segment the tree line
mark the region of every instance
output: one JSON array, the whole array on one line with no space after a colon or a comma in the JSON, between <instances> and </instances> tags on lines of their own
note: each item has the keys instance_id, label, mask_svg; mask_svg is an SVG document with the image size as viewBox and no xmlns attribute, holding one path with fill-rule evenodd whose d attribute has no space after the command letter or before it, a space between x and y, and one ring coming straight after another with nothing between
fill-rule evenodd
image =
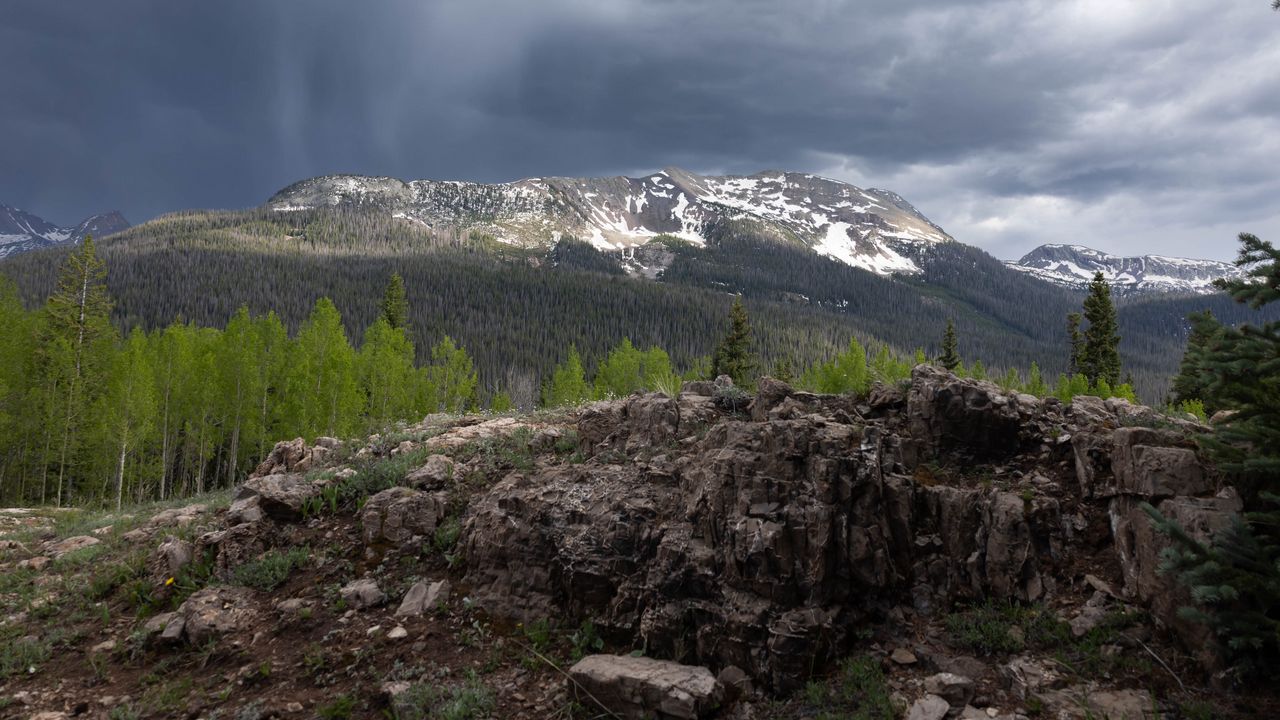
<instances>
[{"instance_id":1,"label":"tree line","mask_svg":"<svg viewBox=\"0 0 1280 720\"><path fill-rule=\"evenodd\" d=\"M290 437L348 436L435 411L460 411L475 404L478 381L470 356L446 335L430 348L425 363L417 365L407 326L403 284L397 276L390 280L379 317L367 327L358 349L350 342L337 307L327 297L317 300L307 318L291 337L274 311L255 316L242 306L220 330L181 321L147 332L137 327L123 334L109 320L113 303L105 288L105 268L91 237L65 259L55 291L38 311L25 311L11 282L0 282L0 495L6 502L63 504L168 498L235 484L278 439Z\"/></svg>"}]
</instances>

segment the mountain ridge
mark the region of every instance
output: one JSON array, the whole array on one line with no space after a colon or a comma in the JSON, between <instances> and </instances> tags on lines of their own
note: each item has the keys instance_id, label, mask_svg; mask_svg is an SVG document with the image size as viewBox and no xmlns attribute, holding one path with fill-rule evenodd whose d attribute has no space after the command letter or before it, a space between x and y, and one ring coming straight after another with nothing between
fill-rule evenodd
<instances>
[{"instance_id":1,"label":"mountain ridge","mask_svg":"<svg viewBox=\"0 0 1280 720\"><path fill-rule=\"evenodd\" d=\"M1193 259L1150 254L1139 256L1118 256L1081 245L1045 244L1032 250L1017 261L1006 263L1012 268L1054 284L1081 289L1092 280L1095 272L1101 271L1114 290L1121 292L1190 292L1200 294L1217 292L1212 283L1217 278L1241 278L1245 273L1230 262Z\"/></svg>"},{"instance_id":2,"label":"mountain ridge","mask_svg":"<svg viewBox=\"0 0 1280 720\"><path fill-rule=\"evenodd\" d=\"M78 244L87 235L102 237L126 230L131 226L119 211L111 211L90 216L73 226L61 227L31 213L0 203L0 259L33 250L64 244Z\"/></svg>"},{"instance_id":3,"label":"mountain ridge","mask_svg":"<svg viewBox=\"0 0 1280 720\"><path fill-rule=\"evenodd\" d=\"M263 207L282 212L341 207L380 210L400 219L433 228L448 226L488 235L505 244L523 247L550 247L566 236L587 241L599 250L614 251L637 248L660 236L670 236L704 247L717 226L734 221L755 222L778 240L804 245L818 253L882 275L921 272L905 252L911 247L955 240L895 192L864 188L812 174L771 170L744 176L704 176L671 167L644 176L592 178L538 177L493 184L443 180L416 180L354 175L326 175L295 182L273 195Z\"/></svg>"}]
</instances>

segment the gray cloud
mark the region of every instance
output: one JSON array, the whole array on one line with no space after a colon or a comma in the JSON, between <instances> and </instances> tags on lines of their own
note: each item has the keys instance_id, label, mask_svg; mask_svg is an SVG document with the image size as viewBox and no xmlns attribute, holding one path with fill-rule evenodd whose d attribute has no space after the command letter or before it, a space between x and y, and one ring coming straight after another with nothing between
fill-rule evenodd
<instances>
[{"instance_id":1,"label":"gray cloud","mask_svg":"<svg viewBox=\"0 0 1280 720\"><path fill-rule=\"evenodd\" d=\"M339 172L496 181L526 176L640 173L672 163L702 172L751 172L768 167L807 170L900 192L958 238L1011 258L1043 242L1079 242L1115 252L1233 257L1236 231L1279 236L1280 154L1280 19L1263 1L1225 4L1203 0L972 0L968 2L705 0L543 0L390 0L362 3L333 0L234 0L202 4L131 0L95 4L13 0L0 33L0 198L62 223L114 206L135 221L182 207L248 207L302 176Z\"/></svg>"}]
</instances>

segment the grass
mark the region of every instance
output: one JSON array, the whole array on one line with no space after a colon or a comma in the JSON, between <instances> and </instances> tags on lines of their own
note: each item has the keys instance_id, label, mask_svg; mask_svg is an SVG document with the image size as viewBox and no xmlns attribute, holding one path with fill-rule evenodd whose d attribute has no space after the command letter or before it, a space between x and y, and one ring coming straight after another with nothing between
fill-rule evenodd
<instances>
[{"instance_id":1,"label":"grass","mask_svg":"<svg viewBox=\"0 0 1280 720\"><path fill-rule=\"evenodd\" d=\"M1005 603L988 602L949 615L945 622L951 643L955 646L987 653L1017 653L1029 648L1035 649L1061 646L1071 640L1070 627L1045 607L1039 605L1027 606Z\"/></svg>"},{"instance_id":2,"label":"grass","mask_svg":"<svg viewBox=\"0 0 1280 720\"><path fill-rule=\"evenodd\" d=\"M395 720L471 720L488 716L496 706L494 694L473 674L464 685L446 689L427 684L415 684L394 699L392 713Z\"/></svg>"},{"instance_id":3,"label":"grass","mask_svg":"<svg viewBox=\"0 0 1280 720\"><path fill-rule=\"evenodd\" d=\"M269 592L284 584L295 569L307 563L311 555L309 547L292 547L286 551L271 550L256 559L235 568L232 574L232 579L235 584L249 587L265 592Z\"/></svg>"},{"instance_id":4,"label":"grass","mask_svg":"<svg viewBox=\"0 0 1280 720\"><path fill-rule=\"evenodd\" d=\"M860 656L848 658L842 662L837 673L825 682L811 682L806 686L804 694L806 703L814 709L818 720L894 720L899 715L891 698L891 692L878 662L871 657Z\"/></svg>"},{"instance_id":5,"label":"grass","mask_svg":"<svg viewBox=\"0 0 1280 720\"><path fill-rule=\"evenodd\" d=\"M316 716L325 720L345 720L351 717L355 711L357 702L354 696L344 694L337 697L327 704L316 709Z\"/></svg>"},{"instance_id":6,"label":"grass","mask_svg":"<svg viewBox=\"0 0 1280 720\"><path fill-rule=\"evenodd\" d=\"M14 639L4 639L0 644L0 679L8 678L15 675L33 672L51 656L53 643L45 639L30 637L21 637Z\"/></svg>"},{"instance_id":7,"label":"grass","mask_svg":"<svg viewBox=\"0 0 1280 720\"><path fill-rule=\"evenodd\" d=\"M1143 613L1117 610L1108 614L1099 625L1081 637L1074 636L1069 625L1042 605L1023 606L1003 603L985 603L949 615L945 621L950 643L956 647L973 650L986 654L1011 654L1029 650L1051 651L1058 662L1074 674L1084 678L1109 677L1124 673L1147 674L1153 669L1146 659L1131 652L1108 652L1109 648L1122 641L1124 629L1144 621Z\"/></svg>"}]
</instances>

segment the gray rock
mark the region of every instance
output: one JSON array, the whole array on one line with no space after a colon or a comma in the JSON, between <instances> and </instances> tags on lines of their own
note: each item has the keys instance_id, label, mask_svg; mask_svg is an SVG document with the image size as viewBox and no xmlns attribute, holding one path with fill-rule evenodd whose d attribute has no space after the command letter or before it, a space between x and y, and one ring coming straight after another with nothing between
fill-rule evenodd
<instances>
[{"instance_id":1,"label":"gray rock","mask_svg":"<svg viewBox=\"0 0 1280 720\"><path fill-rule=\"evenodd\" d=\"M383 604L386 600L386 596L373 579L366 578L354 581L340 588L340 596L347 605L355 609L365 609Z\"/></svg>"},{"instance_id":2,"label":"gray rock","mask_svg":"<svg viewBox=\"0 0 1280 720\"><path fill-rule=\"evenodd\" d=\"M941 697L951 706L963 707L972 700L975 692L975 685L972 679L957 674L943 672L927 677L924 682L926 692Z\"/></svg>"},{"instance_id":3,"label":"gray rock","mask_svg":"<svg viewBox=\"0 0 1280 720\"><path fill-rule=\"evenodd\" d=\"M951 708L946 700L935 695L929 694L915 701L907 713L906 720L943 720Z\"/></svg>"},{"instance_id":4,"label":"gray rock","mask_svg":"<svg viewBox=\"0 0 1280 720\"><path fill-rule=\"evenodd\" d=\"M90 536L74 536L53 543L48 546L46 550L46 555L52 558L57 559L67 554L100 544L101 540L98 538Z\"/></svg>"},{"instance_id":5,"label":"gray rock","mask_svg":"<svg viewBox=\"0 0 1280 720\"><path fill-rule=\"evenodd\" d=\"M1194 451L1188 448L1168 446L1178 441L1179 437L1176 433L1140 427L1127 427L1116 430L1113 436L1114 449L1112 467L1119 491L1148 498L1160 498L1178 495L1198 495L1210 490L1204 470Z\"/></svg>"},{"instance_id":6,"label":"gray rock","mask_svg":"<svg viewBox=\"0 0 1280 720\"><path fill-rule=\"evenodd\" d=\"M285 521L293 521L301 519L304 505L309 499L318 495L321 489L301 475L293 474L274 474L250 479L237 489L232 502L246 500L256 496L262 512L273 519Z\"/></svg>"},{"instance_id":7,"label":"gray rock","mask_svg":"<svg viewBox=\"0 0 1280 720\"><path fill-rule=\"evenodd\" d=\"M447 601L451 588L448 580L443 580L428 584L426 581L420 581L414 584L407 592L395 614L397 616L416 616L421 615L433 609L443 602Z\"/></svg>"},{"instance_id":8,"label":"gray rock","mask_svg":"<svg viewBox=\"0 0 1280 720\"><path fill-rule=\"evenodd\" d=\"M180 606L179 611L184 622L184 631L187 638L193 645L202 645L208 640L234 633L248 627L256 617L251 590L239 587L210 587L198 591L192 595Z\"/></svg>"},{"instance_id":9,"label":"gray rock","mask_svg":"<svg viewBox=\"0 0 1280 720\"><path fill-rule=\"evenodd\" d=\"M652 717L686 720L706 717L719 708L724 696L724 689L708 669L642 657L602 655L592 655L582 659L569 670L577 690L590 702L598 702L608 710L626 718L638 719Z\"/></svg>"},{"instance_id":10,"label":"gray rock","mask_svg":"<svg viewBox=\"0 0 1280 720\"><path fill-rule=\"evenodd\" d=\"M158 546L152 561L155 576L176 577L180 571L190 563L193 557L193 548L192 544L184 540L170 536Z\"/></svg>"},{"instance_id":11,"label":"gray rock","mask_svg":"<svg viewBox=\"0 0 1280 720\"><path fill-rule=\"evenodd\" d=\"M405 482L408 486L423 489L437 490L447 488L455 478L455 462L447 456L436 454L428 457L423 465L407 474Z\"/></svg>"},{"instance_id":12,"label":"gray rock","mask_svg":"<svg viewBox=\"0 0 1280 720\"><path fill-rule=\"evenodd\" d=\"M403 487L395 487L379 492L370 498L361 512L362 535L366 546L385 544L398 547L405 545L415 536L430 538L447 511L448 497L443 493L431 494Z\"/></svg>"}]
</instances>

